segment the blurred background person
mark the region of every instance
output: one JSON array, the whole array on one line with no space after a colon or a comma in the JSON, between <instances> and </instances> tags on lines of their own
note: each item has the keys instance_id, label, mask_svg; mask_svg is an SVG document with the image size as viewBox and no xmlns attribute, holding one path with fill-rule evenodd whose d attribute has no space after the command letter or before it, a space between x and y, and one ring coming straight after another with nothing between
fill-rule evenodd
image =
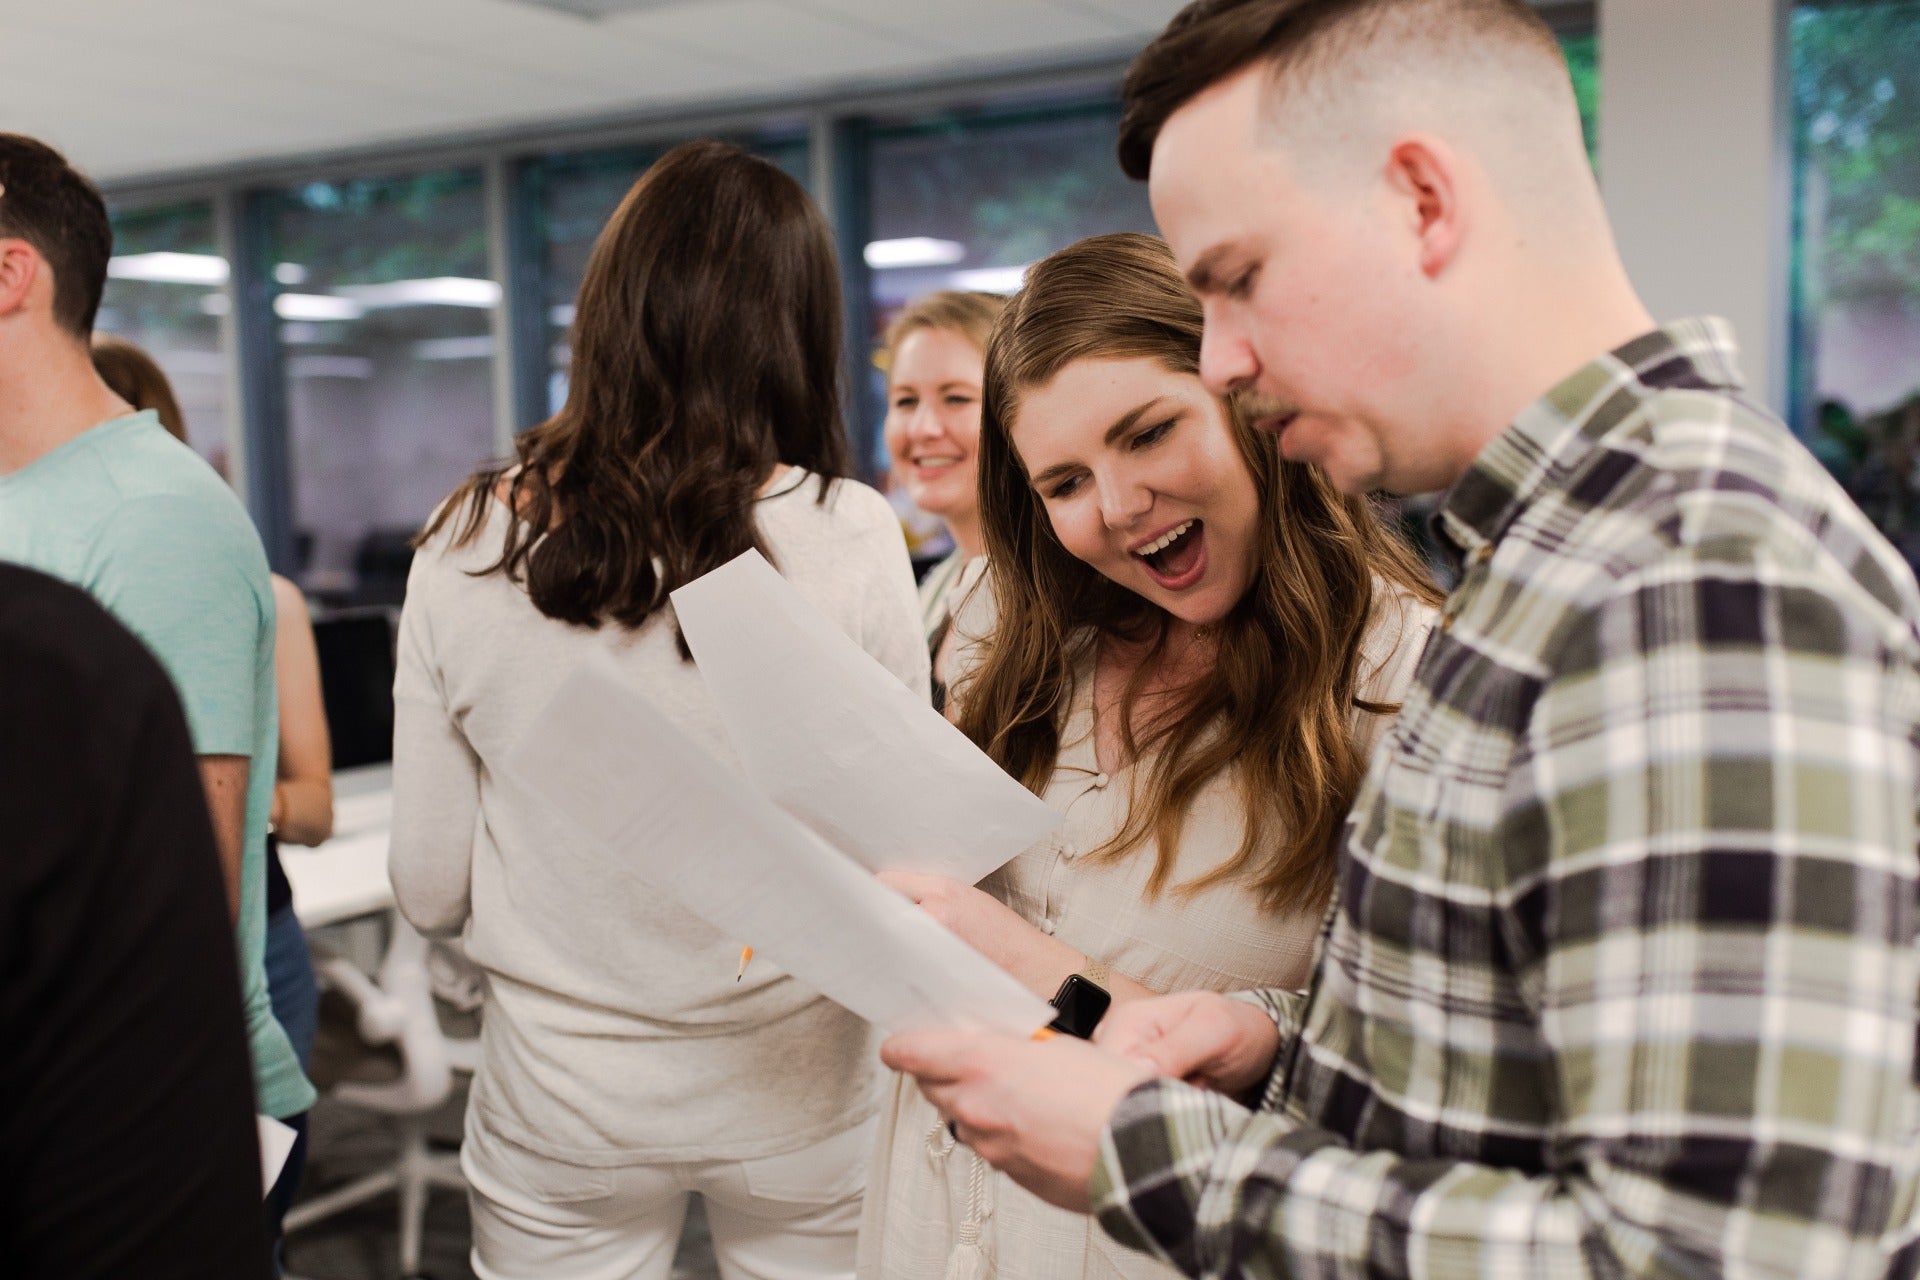
<instances>
[{"instance_id":1,"label":"blurred background person","mask_svg":"<svg viewBox=\"0 0 1920 1280\"><path fill-rule=\"evenodd\" d=\"M977 469L985 346L995 321L1007 304L1004 296L983 292L940 291L915 300L888 326L882 350L886 369L886 413L882 429L893 479L920 510L944 519L954 550L927 572L920 589L924 624L933 666L932 690L936 707L944 707L952 606L966 566L982 554Z\"/></svg>"},{"instance_id":2,"label":"blurred background person","mask_svg":"<svg viewBox=\"0 0 1920 1280\"><path fill-rule=\"evenodd\" d=\"M277 849L281 842L316 847L331 836L333 824L331 754L315 640L305 597L291 581L275 573L271 580L276 615L274 661L278 714L278 759L265 844L267 913L265 963L272 1012L286 1033L303 1070L309 1070L317 1022L318 990L307 939L292 906L292 892ZM152 410L163 427L183 444L187 442L186 422L167 376L144 350L124 339L97 333L92 340L93 362L103 381L137 410ZM299 1135L279 1184L268 1200L269 1224L277 1255L281 1221L297 1192L308 1154L305 1119L294 1126Z\"/></svg>"},{"instance_id":3,"label":"blurred background person","mask_svg":"<svg viewBox=\"0 0 1920 1280\"><path fill-rule=\"evenodd\" d=\"M861 1020L760 962L736 979L742 939L728 938L642 884L608 881L603 861L498 767L579 660L598 654L614 662L680 730L730 765L737 758L667 606L670 591L756 547L807 597L910 688L927 694L928 658L903 536L887 501L855 481L841 421L839 272L826 223L795 179L735 146L701 141L668 152L629 191L596 242L576 304L568 398L554 418L518 437L514 461L481 469L444 502L420 539L400 623L391 873L401 911L426 934L464 932L468 957L487 974L487 1004L461 1159L471 1190L474 1270L483 1278L667 1277L690 1196L702 1197L721 1273L751 1278L850 1275L878 1093L873 1033Z\"/></svg>"}]
</instances>

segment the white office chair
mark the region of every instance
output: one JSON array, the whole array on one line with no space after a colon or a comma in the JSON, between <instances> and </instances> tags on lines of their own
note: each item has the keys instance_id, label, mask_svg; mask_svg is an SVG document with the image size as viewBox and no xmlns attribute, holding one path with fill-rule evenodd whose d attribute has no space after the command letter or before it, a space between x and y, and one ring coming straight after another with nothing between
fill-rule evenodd
<instances>
[{"instance_id":1,"label":"white office chair","mask_svg":"<svg viewBox=\"0 0 1920 1280\"><path fill-rule=\"evenodd\" d=\"M425 1118L451 1096L455 1070L471 1071L477 1059L477 1041L448 1039L440 1024L428 975L426 940L395 913L391 941L374 980L342 957L316 957L316 970L322 984L348 998L355 1010L354 1025L371 1072L353 1071L328 1090L331 1097L392 1118L399 1142L395 1164L291 1207L283 1227L288 1234L393 1190L398 1192L400 1272L404 1276L416 1276L420 1266L424 1214L429 1187L465 1189L456 1154L433 1153L428 1147Z\"/></svg>"}]
</instances>

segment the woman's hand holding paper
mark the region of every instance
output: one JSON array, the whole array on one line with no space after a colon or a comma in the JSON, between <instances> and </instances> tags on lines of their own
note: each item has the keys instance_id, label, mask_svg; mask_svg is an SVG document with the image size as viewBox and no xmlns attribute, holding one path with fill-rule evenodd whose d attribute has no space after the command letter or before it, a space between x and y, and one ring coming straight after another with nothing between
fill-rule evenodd
<instances>
[{"instance_id":1,"label":"woman's hand holding paper","mask_svg":"<svg viewBox=\"0 0 1920 1280\"><path fill-rule=\"evenodd\" d=\"M951 932L990 959L1043 999L1052 996L1066 976L1082 962L1079 952L1041 932L1006 905L979 889L947 877L900 871L879 872L880 881L910 899Z\"/></svg>"}]
</instances>

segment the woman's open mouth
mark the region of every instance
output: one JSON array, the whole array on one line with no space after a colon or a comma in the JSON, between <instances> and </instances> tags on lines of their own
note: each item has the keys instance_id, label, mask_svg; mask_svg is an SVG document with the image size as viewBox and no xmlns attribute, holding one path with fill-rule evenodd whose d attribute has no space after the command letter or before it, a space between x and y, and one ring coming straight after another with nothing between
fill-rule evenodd
<instances>
[{"instance_id":1,"label":"woman's open mouth","mask_svg":"<svg viewBox=\"0 0 1920 1280\"><path fill-rule=\"evenodd\" d=\"M1206 553L1203 521L1190 519L1170 528L1132 552L1141 562L1150 578L1162 589L1176 591L1190 587L1205 575Z\"/></svg>"}]
</instances>

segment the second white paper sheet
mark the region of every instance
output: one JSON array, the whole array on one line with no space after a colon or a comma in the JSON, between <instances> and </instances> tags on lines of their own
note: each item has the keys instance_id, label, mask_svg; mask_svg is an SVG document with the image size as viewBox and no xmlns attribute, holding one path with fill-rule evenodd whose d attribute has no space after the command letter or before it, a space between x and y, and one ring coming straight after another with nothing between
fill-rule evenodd
<instances>
[{"instance_id":1,"label":"second white paper sheet","mask_svg":"<svg viewBox=\"0 0 1920 1280\"><path fill-rule=\"evenodd\" d=\"M672 593L676 616L744 769L761 791L828 841L874 870L898 869L941 874L971 885L1059 827L1062 816L1013 780L923 700L910 691L813 606L757 552L750 551Z\"/></svg>"},{"instance_id":2,"label":"second white paper sheet","mask_svg":"<svg viewBox=\"0 0 1920 1280\"><path fill-rule=\"evenodd\" d=\"M1027 1035L1050 1021L1055 1011L1004 971L803 827L668 723L606 658L584 660L532 725L506 761L507 772L543 798L605 853L607 874L638 876L806 984L888 1032L948 1025Z\"/></svg>"}]
</instances>

